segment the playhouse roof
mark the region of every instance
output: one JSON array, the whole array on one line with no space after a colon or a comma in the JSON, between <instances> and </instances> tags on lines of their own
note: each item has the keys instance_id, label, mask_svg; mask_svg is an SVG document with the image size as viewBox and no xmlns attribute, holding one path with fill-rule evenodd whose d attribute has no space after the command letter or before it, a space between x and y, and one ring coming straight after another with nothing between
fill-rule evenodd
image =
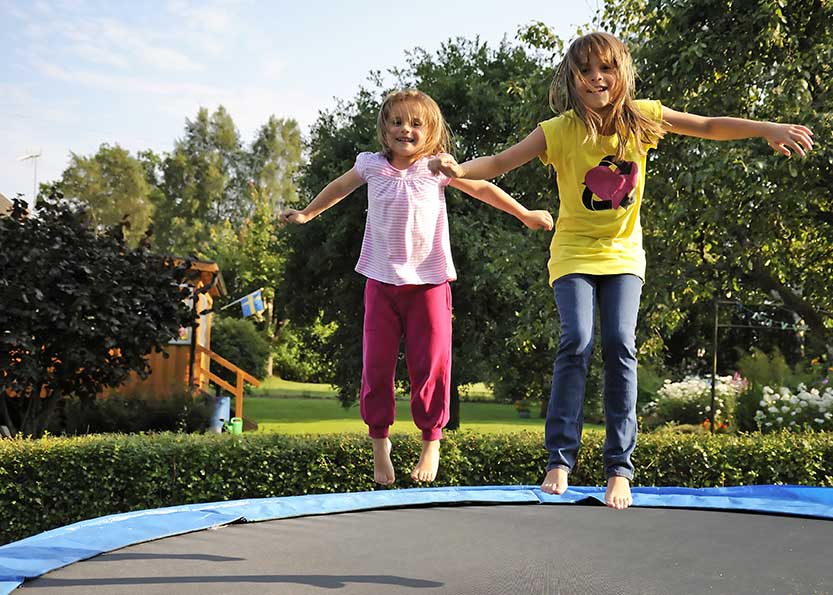
<instances>
[{"instance_id":1,"label":"playhouse roof","mask_svg":"<svg viewBox=\"0 0 833 595\"><path fill-rule=\"evenodd\" d=\"M199 282L200 287L215 284L208 293L213 297L223 296L227 295L227 291L220 269L216 262L209 260L199 260L193 259L188 259L191 263L190 270L194 273L189 275L190 278ZM174 260L177 265L186 260L180 257L175 257ZM214 282L216 276L216 284Z\"/></svg>"},{"instance_id":2,"label":"playhouse roof","mask_svg":"<svg viewBox=\"0 0 833 595\"><path fill-rule=\"evenodd\" d=\"M12 202L0 192L0 215L6 214L6 213L11 211L12 207Z\"/></svg>"}]
</instances>

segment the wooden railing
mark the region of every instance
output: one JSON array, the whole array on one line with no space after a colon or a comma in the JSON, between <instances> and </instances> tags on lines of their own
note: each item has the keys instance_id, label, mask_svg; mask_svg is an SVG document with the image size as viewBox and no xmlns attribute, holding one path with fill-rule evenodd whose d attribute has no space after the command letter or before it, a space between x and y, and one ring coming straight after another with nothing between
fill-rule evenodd
<instances>
[{"instance_id":1,"label":"wooden railing","mask_svg":"<svg viewBox=\"0 0 833 595\"><path fill-rule=\"evenodd\" d=\"M260 383L256 378L251 375L217 354L199 345L196 345L196 353L202 355L206 355L213 361L236 374L236 382L234 386L205 368L195 362L196 373L192 376L195 380L194 384L197 386L201 385L198 375L203 374L211 381L230 392L235 398L235 417L243 418L243 399L244 381L256 387L260 387Z\"/></svg>"}]
</instances>

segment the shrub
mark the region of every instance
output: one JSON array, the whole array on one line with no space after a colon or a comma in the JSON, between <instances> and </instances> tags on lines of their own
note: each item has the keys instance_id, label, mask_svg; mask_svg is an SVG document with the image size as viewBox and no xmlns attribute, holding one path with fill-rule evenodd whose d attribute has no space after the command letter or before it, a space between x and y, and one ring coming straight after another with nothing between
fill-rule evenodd
<instances>
[{"instance_id":1,"label":"shrub","mask_svg":"<svg viewBox=\"0 0 833 595\"><path fill-rule=\"evenodd\" d=\"M826 356L813 359L806 364L799 362L792 371L777 348L769 354L754 348L751 353L741 358L737 364L741 374L749 380L750 388L739 397L735 413L737 428L742 431L754 431L759 428L758 410L771 405L760 405L766 387L793 387L804 386L808 389L816 388L820 391L825 390L831 370L827 367ZM777 426L776 415L771 419L762 420Z\"/></svg>"},{"instance_id":2,"label":"shrub","mask_svg":"<svg viewBox=\"0 0 833 595\"><path fill-rule=\"evenodd\" d=\"M214 399L207 397L192 398L189 394L182 394L163 399L156 398L126 397L116 395L91 401L73 397L62 400L48 422L47 431L54 435L75 435L109 433L132 433L162 431L193 433L204 431L208 426L214 410Z\"/></svg>"},{"instance_id":3,"label":"shrub","mask_svg":"<svg viewBox=\"0 0 833 595\"><path fill-rule=\"evenodd\" d=\"M657 391L656 398L645 405L642 409L645 424L650 428L666 423L687 424L697 425L701 424L710 417L711 407L711 377L688 376L678 383L667 380ZM715 380L715 424L731 425L735 403L738 397L747 387L747 382L737 374L733 376L718 376Z\"/></svg>"},{"instance_id":4,"label":"shrub","mask_svg":"<svg viewBox=\"0 0 833 595\"><path fill-rule=\"evenodd\" d=\"M189 435L164 433L143 435L108 435L59 438L0 440L0 540L0 544L60 526L109 514L192 503L305 494L374 490L372 452L364 435L290 436L270 433ZM655 434L641 436L633 458L636 472L634 485L705 487L776 483L833 486L833 433L803 433L777 432L765 435ZM460 432L446 435L436 485L538 485L547 461L540 431L488 435ZM604 433L586 431L577 464L571 475L571 484L604 486ZM397 487L417 487L406 472L421 450L419 436L392 435L394 468L398 471Z\"/></svg>"},{"instance_id":5,"label":"shrub","mask_svg":"<svg viewBox=\"0 0 833 595\"><path fill-rule=\"evenodd\" d=\"M270 351L269 343L250 320L233 318L217 317L214 322L211 335L211 350L221 356L256 378L263 378L266 372L266 366ZM229 370L215 365L212 369L219 376L234 386L236 382L236 375Z\"/></svg>"},{"instance_id":6,"label":"shrub","mask_svg":"<svg viewBox=\"0 0 833 595\"><path fill-rule=\"evenodd\" d=\"M782 386L791 372L789 366L778 349L774 349L770 354L765 353L759 349L753 348L751 352L738 360L737 367L740 374L749 381L750 385L760 387L767 386Z\"/></svg>"},{"instance_id":7,"label":"shrub","mask_svg":"<svg viewBox=\"0 0 833 595\"><path fill-rule=\"evenodd\" d=\"M788 387L781 387L777 392L768 386L764 387L762 393L762 398L759 403L760 408L756 410L754 419L762 432L769 432L782 429L793 431L811 428L811 429L833 431L833 388L828 388L822 393L816 388L809 389L803 384L798 386L794 395Z\"/></svg>"},{"instance_id":8,"label":"shrub","mask_svg":"<svg viewBox=\"0 0 833 595\"><path fill-rule=\"evenodd\" d=\"M318 320L308 328L297 328L289 321L281 327L279 337L273 352L273 373L281 378L301 382L330 382L332 375L325 358L320 355L323 351L323 343L333 333L335 326L334 322L326 326Z\"/></svg>"}]
</instances>

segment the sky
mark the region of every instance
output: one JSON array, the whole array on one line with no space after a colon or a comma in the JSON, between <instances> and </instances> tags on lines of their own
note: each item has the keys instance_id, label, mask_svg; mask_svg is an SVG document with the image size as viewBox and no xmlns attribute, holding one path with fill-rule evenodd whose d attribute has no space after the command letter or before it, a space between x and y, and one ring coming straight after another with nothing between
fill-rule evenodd
<instances>
[{"instance_id":1,"label":"sky","mask_svg":"<svg viewBox=\"0 0 833 595\"><path fill-rule=\"evenodd\" d=\"M184 133L186 119L193 119L202 106L213 112L220 104L228 110L246 144L252 141L256 131L271 115L297 120L305 137L320 112L332 110L339 100L351 101L372 72L406 66L407 52L417 47L435 53L449 38L479 39L495 48L504 38L514 42L518 28L539 20L569 41L579 28L590 23L603 0L453 0L407 4L369 0L206 0L192 3L182 0L33 0L0 0L0 34L5 58L0 62L0 192L10 199L21 193L30 202L36 184L59 179L73 153L90 157L105 143L120 146L134 154L147 148L164 155Z\"/></svg>"}]
</instances>

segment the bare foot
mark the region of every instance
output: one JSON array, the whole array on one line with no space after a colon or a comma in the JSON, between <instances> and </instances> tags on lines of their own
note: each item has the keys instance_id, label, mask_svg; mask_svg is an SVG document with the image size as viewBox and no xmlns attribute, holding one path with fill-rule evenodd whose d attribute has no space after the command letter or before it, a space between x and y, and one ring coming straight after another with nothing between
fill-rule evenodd
<instances>
[{"instance_id":1,"label":"bare foot","mask_svg":"<svg viewBox=\"0 0 833 595\"><path fill-rule=\"evenodd\" d=\"M374 481L382 485L389 485L393 483L395 479L394 469L390 458L391 446L391 441L387 438L371 438L373 446L374 472Z\"/></svg>"},{"instance_id":2,"label":"bare foot","mask_svg":"<svg viewBox=\"0 0 833 595\"><path fill-rule=\"evenodd\" d=\"M421 455L418 462L411 474L411 478L416 481L423 482L432 482L436 477L438 469L440 448L440 440L434 440L427 441L423 439Z\"/></svg>"},{"instance_id":3,"label":"bare foot","mask_svg":"<svg viewBox=\"0 0 833 595\"><path fill-rule=\"evenodd\" d=\"M557 467L548 471L546 476L541 486L541 490L546 493L559 495L565 492L568 487L568 472L562 468Z\"/></svg>"},{"instance_id":4,"label":"bare foot","mask_svg":"<svg viewBox=\"0 0 833 595\"><path fill-rule=\"evenodd\" d=\"M605 498L605 502L607 506L619 510L627 508L632 505L632 499L629 480L625 477L619 476L611 476L608 480Z\"/></svg>"}]
</instances>

